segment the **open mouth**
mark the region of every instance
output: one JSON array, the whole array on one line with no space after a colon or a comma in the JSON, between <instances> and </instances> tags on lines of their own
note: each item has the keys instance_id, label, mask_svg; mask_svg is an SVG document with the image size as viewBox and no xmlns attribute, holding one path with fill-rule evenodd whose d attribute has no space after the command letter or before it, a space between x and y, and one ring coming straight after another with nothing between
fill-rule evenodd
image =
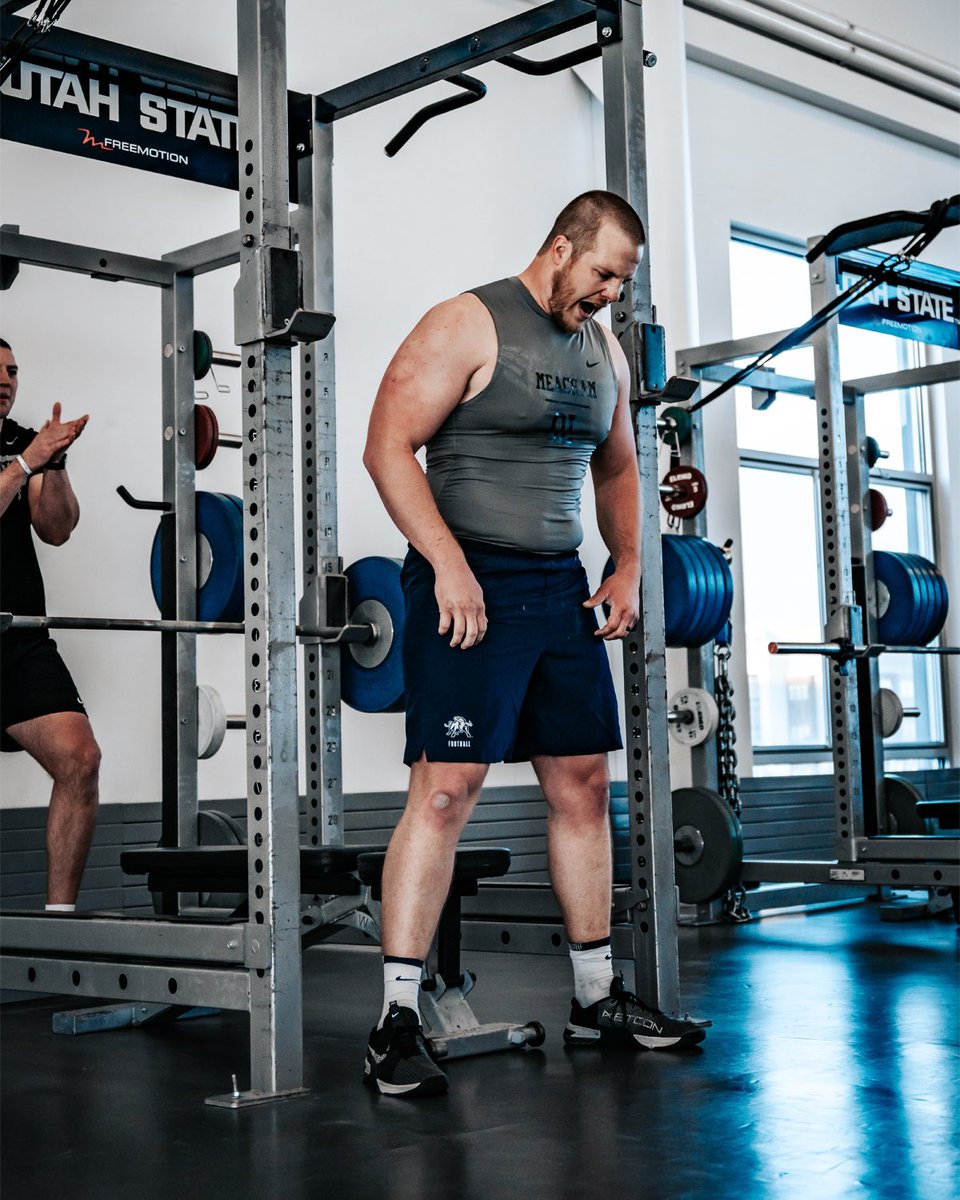
<instances>
[{"instance_id":1,"label":"open mouth","mask_svg":"<svg viewBox=\"0 0 960 1200\"><path fill-rule=\"evenodd\" d=\"M587 300L581 300L577 306L579 311L584 318L590 318L597 312L600 306Z\"/></svg>"}]
</instances>

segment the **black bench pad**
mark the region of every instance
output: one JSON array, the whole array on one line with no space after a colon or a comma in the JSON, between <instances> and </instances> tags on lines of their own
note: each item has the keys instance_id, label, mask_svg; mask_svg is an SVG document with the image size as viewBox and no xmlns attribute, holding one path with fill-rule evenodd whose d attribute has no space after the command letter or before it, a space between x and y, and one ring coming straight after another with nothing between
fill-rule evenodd
<instances>
[{"instance_id":1,"label":"black bench pad","mask_svg":"<svg viewBox=\"0 0 960 1200\"><path fill-rule=\"evenodd\" d=\"M151 887L155 890L198 891L247 891L247 846L215 847L203 846L186 848L154 848L125 851L120 856L121 869L128 874L139 875L148 874ZM354 890L358 858L364 853L383 849L379 847L362 846L342 847L300 847L301 891L307 892Z\"/></svg>"},{"instance_id":2,"label":"black bench pad","mask_svg":"<svg viewBox=\"0 0 960 1200\"><path fill-rule=\"evenodd\" d=\"M497 847L457 848L452 882L455 886L461 883L474 883L480 879L505 875L510 868L511 854L509 848ZM377 885L381 880L386 851L361 853L357 864L359 876L362 882L369 885Z\"/></svg>"}]
</instances>

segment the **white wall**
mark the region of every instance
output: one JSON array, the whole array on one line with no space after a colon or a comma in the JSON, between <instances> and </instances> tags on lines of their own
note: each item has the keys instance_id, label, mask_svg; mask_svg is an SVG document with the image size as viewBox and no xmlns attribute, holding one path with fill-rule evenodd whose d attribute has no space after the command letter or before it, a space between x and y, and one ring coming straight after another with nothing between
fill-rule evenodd
<instances>
[{"instance_id":1,"label":"white wall","mask_svg":"<svg viewBox=\"0 0 960 1200\"><path fill-rule=\"evenodd\" d=\"M466 287L523 269L559 208L578 191L602 184L602 130L596 98L573 73L533 80L492 64L476 72L490 87L485 101L426 126L393 161L381 148L420 105L449 93L443 84L336 123L335 224L341 551L348 562L367 553L402 554L403 546L359 463L367 416L380 376L398 342L427 306ZM729 333L726 247L731 219L803 236L884 207L921 207L951 190L957 163L694 65L689 73L691 192L683 148L683 12L677 0L647 7L660 65L645 77L650 101L651 256L655 294L673 347ZM60 549L40 548L51 613L146 616L155 613L146 569L155 518L126 508L113 491L123 481L137 495L159 494L161 457L159 292L25 267L13 289L3 294L3 335L15 346L23 373L16 418L37 425L57 398L69 415L88 410L93 419L69 460L84 515L72 540ZM233 193L3 142L0 219L37 235L154 257L237 226L236 198ZM290 87L320 92L524 9L520 0L425 0L416 6L361 0L349 6L290 3ZM104 752L104 802L159 799L159 646L152 635L74 633L58 638L87 703ZM226 70L235 71L234 15L231 0L132 6L113 0L76 0L63 23L91 34ZM349 792L404 788L401 717L344 713L344 786ZM723 411L707 410L712 537L738 534L734 431ZM197 322L223 349L232 346L232 271L197 280ZM200 680L217 685L231 711L242 703L239 645L209 638L200 645ZM229 733L222 753L199 768L204 798L244 793L240 733ZM49 784L25 755L4 755L1 803L6 806L44 804ZM239 463L227 450L197 482L205 490L239 491ZM211 398L224 430L239 428L235 380L219 371L234 393ZM597 534L589 531L583 557L595 579L606 556ZM491 783L527 782L528 767L497 767ZM931 2L919 7L946 17L952 4ZM563 44L583 44L584 31Z\"/></svg>"}]
</instances>

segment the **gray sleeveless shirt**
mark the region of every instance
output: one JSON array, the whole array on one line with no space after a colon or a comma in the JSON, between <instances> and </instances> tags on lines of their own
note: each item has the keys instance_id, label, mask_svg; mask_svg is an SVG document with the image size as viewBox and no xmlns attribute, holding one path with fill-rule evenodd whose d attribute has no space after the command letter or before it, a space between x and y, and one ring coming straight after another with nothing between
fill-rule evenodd
<instances>
[{"instance_id":1,"label":"gray sleeveless shirt","mask_svg":"<svg viewBox=\"0 0 960 1200\"><path fill-rule=\"evenodd\" d=\"M619 384L605 334L593 320L587 320L576 333L566 333L543 311L517 277L471 289L492 315L498 340L497 360L490 383L472 399L457 406L426 445L427 478L442 518L455 536L537 553L559 553L576 549L582 540L580 501L583 479L592 453L610 432Z\"/></svg>"}]
</instances>

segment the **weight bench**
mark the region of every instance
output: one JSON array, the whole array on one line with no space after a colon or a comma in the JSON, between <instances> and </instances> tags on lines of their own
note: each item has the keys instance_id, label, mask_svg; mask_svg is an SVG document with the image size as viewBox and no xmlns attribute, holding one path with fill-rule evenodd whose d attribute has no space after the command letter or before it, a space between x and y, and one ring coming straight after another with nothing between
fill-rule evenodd
<instances>
[{"instance_id":1,"label":"weight bench","mask_svg":"<svg viewBox=\"0 0 960 1200\"><path fill-rule=\"evenodd\" d=\"M436 938L436 969L432 972L425 968L420 991L420 1011L427 1029L427 1038L433 1055L436 1059L461 1057L507 1049L541 1046L545 1038L544 1028L539 1022L479 1024L466 998L476 983L476 975L460 968L461 898L478 894L479 879L506 875L512 858L509 849L485 847L457 848L450 889L439 919ZM370 887L373 900L380 900L385 851L360 853L357 864L359 880Z\"/></svg>"},{"instance_id":2,"label":"weight bench","mask_svg":"<svg viewBox=\"0 0 960 1200\"><path fill-rule=\"evenodd\" d=\"M320 846L300 848L300 880L302 895L335 898L319 904L311 902L303 908L301 940L303 950L346 927L352 927L379 941L379 920L369 912L362 896L363 886L357 876L357 859L364 853L383 851L382 847L361 846L351 847ZM248 866L246 845L140 849L122 852L120 860L122 870L128 874L147 875L147 887L153 893L233 893L238 901L230 914L230 918L243 919L248 915Z\"/></svg>"},{"instance_id":3,"label":"weight bench","mask_svg":"<svg viewBox=\"0 0 960 1200\"><path fill-rule=\"evenodd\" d=\"M546 1035L540 1022L479 1024L466 999L476 982L476 976L460 968L461 897L478 893L479 879L505 875L511 866L508 848L471 847L457 849L451 886L438 923L436 970L426 974L421 985L420 1010L427 1028L432 1052L439 1059L542 1044ZM300 848L301 894L334 898L304 907L301 943L304 949L346 927L354 927L379 942L379 912L369 912L368 899L379 902L386 850L381 847L322 847ZM155 848L126 851L121 854L121 867L126 874L147 875L147 887L153 892L232 892L242 899L230 916L239 920L247 917L247 847L234 845L225 847Z\"/></svg>"}]
</instances>

